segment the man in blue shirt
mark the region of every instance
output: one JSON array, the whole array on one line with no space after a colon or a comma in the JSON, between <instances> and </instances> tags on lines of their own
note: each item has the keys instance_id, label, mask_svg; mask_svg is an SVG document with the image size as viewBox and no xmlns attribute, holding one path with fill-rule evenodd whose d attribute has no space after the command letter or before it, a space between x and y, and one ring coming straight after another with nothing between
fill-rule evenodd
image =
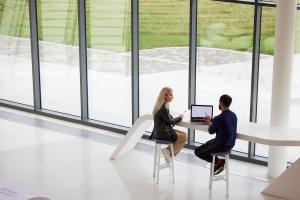
<instances>
[{"instance_id":1,"label":"man in blue shirt","mask_svg":"<svg viewBox=\"0 0 300 200\"><path fill-rule=\"evenodd\" d=\"M233 99L230 96L225 94L220 97L219 104L219 109L223 112L217 116L213 118L211 123L211 116L206 116L206 121L209 126L208 131L211 135L212 134L216 133L216 137L213 139L208 141L204 144L195 149L195 155L201 159L211 163L212 159L211 153L221 152L225 152L229 151L234 147L236 139L237 123L237 118L234 112L232 112L229 108ZM216 163L214 167L214 173L217 174L224 170L225 160L223 159L218 159L216 156Z\"/></svg>"}]
</instances>

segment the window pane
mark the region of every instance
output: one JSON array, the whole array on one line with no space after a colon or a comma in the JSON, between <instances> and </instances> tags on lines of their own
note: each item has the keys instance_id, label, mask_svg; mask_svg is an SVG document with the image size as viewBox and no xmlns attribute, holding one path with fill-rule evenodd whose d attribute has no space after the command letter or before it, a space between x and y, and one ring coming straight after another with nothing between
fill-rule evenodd
<instances>
[{"instance_id":1,"label":"window pane","mask_svg":"<svg viewBox=\"0 0 300 200\"><path fill-rule=\"evenodd\" d=\"M252 53L253 17L253 6L247 5L241 5L205 0L200 1L198 9L198 21L197 76L197 104L209 104L214 105L214 115L218 115L220 112L218 108L219 97L223 94L228 94L233 98L233 102L231 108L237 115L239 121L249 121L250 101L251 78L252 58ZM234 150L248 152L248 142L237 140ZM202 143L213 137L206 134L196 132L195 141Z\"/></svg>"},{"instance_id":2,"label":"window pane","mask_svg":"<svg viewBox=\"0 0 300 200\"><path fill-rule=\"evenodd\" d=\"M260 66L259 74L258 95L257 122L257 123L264 124L270 124L271 103L272 87L273 65L273 61L275 38L275 23L276 9L267 7L264 7L262 13L261 43ZM266 145L256 144L256 155L268 157L268 146Z\"/></svg>"},{"instance_id":3,"label":"window pane","mask_svg":"<svg viewBox=\"0 0 300 200\"><path fill-rule=\"evenodd\" d=\"M189 1L175 0L152 0L154 1L141 0L140 3L140 83L140 115L151 113L160 90L166 86L173 88L174 92L174 96L171 111L182 112L187 109L188 93L188 60L189 28Z\"/></svg>"},{"instance_id":4,"label":"window pane","mask_svg":"<svg viewBox=\"0 0 300 200\"><path fill-rule=\"evenodd\" d=\"M90 118L115 124L127 126L131 126L131 48L131 17L130 12L131 4L131 0L89 0L87 3L87 24L88 46L88 68L89 102L89 110Z\"/></svg>"},{"instance_id":5,"label":"window pane","mask_svg":"<svg viewBox=\"0 0 300 200\"><path fill-rule=\"evenodd\" d=\"M77 1L59 0L39 0L37 3L38 15L40 56L41 80L42 106L43 108L75 115L80 115L80 92L79 69L79 61L78 34Z\"/></svg>"},{"instance_id":6,"label":"window pane","mask_svg":"<svg viewBox=\"0 0 300 200\"><path fill-rule=\"evenodd\" d=\"M272 87L273 65L274 46L275 36L275 22L276 10L273 8L263 8L262 28L261 53L260 67L259 84L258 107L258 123L266 124L270 124L271 104ZM300 57L300 13L298 10L297 15L295 38L295 49L294 62L292 76L291 94L290 101L290 117L289 115L290 122L289 127L299 127L299 123L300 101L300 82L298 77L300 76L300 61L299 63ZM300 147L288 147L287 156L288 161L294 162L299 156L300 152ZM256 155L268 157L268 146L264 145L256 144Z\"/></svg>"},{"instance_id":7,"label":"window pane","mask_svg":"<svg viewBox=\"0 0 300 200\"><path fill-rule=\"evenodd\" d=\"M296 27L295 38L295 51L292 76L292 86L291 90L290 109L290 118L289 116L290 122L290 126L300 128L299 120L300 116L300 78L299 80L300 74L300 11L297 11ZM295 161L299 158L300 152L300 147L289 147L288 150L288 161L294 162Z\"/></svg>"},{"instance_id":8,"label":"window pane","mask_svg":"<svg viewBox=\"0 0 300 200\"><path fill-rule=\"evenodd\" d=\"M30 38L29 11L28 13L28 1L12 0L6 1L0 0L0 99L3 99L29 105L33 105L32 73L31 51Z\"/></svg>"}]
</instances>

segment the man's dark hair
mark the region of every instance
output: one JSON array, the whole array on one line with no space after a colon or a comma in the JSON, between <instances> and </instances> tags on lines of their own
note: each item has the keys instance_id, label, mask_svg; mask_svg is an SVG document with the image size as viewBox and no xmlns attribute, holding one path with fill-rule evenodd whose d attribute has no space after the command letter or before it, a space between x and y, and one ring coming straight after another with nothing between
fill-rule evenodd
<instances>
[{"instance_id":1,"label":"man's dark hair","mask_svg":"<svg viewBox=\"0 0 300 200\"><path fill-rule=\"evenodd\" d=\"M225 94L220 97L220 102L222 102L224 106L229 107L231 105L232 101L232 99L229 95Z\"/></svg>"}]
</instances>

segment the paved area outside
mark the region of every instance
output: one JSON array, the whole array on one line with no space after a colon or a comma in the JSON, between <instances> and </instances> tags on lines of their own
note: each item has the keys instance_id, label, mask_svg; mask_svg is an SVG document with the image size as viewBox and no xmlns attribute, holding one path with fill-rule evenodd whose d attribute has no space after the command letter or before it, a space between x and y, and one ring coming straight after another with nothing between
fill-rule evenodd
<instances>
[{"instance_id":1,"label":"paved area outside","mask_svg":"<svg viewBox=\"0 0 300 200\"><path fill-rule=\"evenodd\" d=\"M140 50L140 73L143 74L168 71L179 70L188 68L188 56L189 52L188 47L167 47L165 48L160 48ZM131 52L117 53L102 50L92 49L88 49L88 67L94 69L105 72L121 73L125 73L129 76L131 72L130 68L131 56ZM51 63L73 67L78 67L79 59L79 48L76 46L71 46L47 42L39 42L40 54L40 61L43 62ZM251 61L252 57L252 52L244 52L221 49L201 47L198 47L197 65L201 67L206 67L224 64ZM4 36L0 36L0 55L4 55L27 59L31 57L30 41L27 39ZM261 56L264 58L270 56Z\"/></svg>"}]
</instances>

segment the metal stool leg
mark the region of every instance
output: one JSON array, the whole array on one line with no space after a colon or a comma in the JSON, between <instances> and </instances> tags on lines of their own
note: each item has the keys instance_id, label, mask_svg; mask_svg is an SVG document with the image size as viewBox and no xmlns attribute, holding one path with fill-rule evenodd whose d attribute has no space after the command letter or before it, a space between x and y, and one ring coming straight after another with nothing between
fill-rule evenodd
<instances>
[{"instance_id":1,"label":"metal stool leg","mask_svg":"<svg viewBox=\"0 0 300 200\"><path fill-rule=\"evenodd\" d=\"M156 159L158 159L157 170L157 185L159 183L159 179L160 167L160 156L161 148L161 144L158 144L158 150L157 154L158 158Z\"/></svg>"},{"instance_id":2,"label":"metal stool leg","mask_svg":"<svg viewBox=\"0 0 300 200\"><path fill-rule=\"evenodd\" d=\"M175 182L174 167L174 148L173 144L170 144L171 154L171 158L172 172L172 181Z\"/></svg>"},{"instance_id":3,"label":"metal stool leg","mask_svg":"<svg viewBox=\"0 0 300 200\"><path fill-rule=\"evenodd\" d=\"M158 159L157 154L158 145L156 144L155 143L155 147L154 160L153 175L153 177L156 177L157 165L157 157Z\"/></svg>"},{"instance_id":4,"label":"metal stool leg","mask_svg":"<svg viewBox=\"0 0 300 200\"><path fill-rule=\"evenodd\" d=\"M209 187L211 193L213 183L214 171L215 160L215 156L213 156L213 159L211 165L210 174Z\"/></svg>"},{"instance_id":5,"label":"metal stool leg","mask_svg":"<svg viewBox=\"0 0 300 200\"><path fill-rule=\"evenodd\" d=\"M229 193L229 155L226 155L225 161L226 171L226 194L228 197Z\"/></svg>"}]
</instances>

